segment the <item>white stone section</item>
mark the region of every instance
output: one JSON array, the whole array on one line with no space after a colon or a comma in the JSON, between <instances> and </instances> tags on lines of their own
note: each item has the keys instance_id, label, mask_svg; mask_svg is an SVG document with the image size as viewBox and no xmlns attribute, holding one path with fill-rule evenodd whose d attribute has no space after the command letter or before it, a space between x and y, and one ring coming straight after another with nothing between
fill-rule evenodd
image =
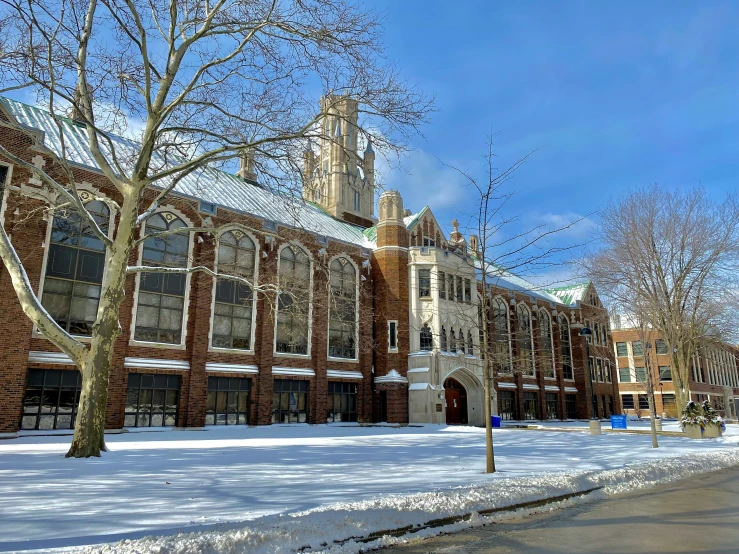
<instances>
[{"instance_id":1,"label":"white stone section","mask_svg":"<svg viewBox=\"0 0 739 554\"><path fill-rule=\"evenodd\" d=\"M53 364L76 365L69 357L69 355L59 352L29 351L28 363Z\"/></svg>"},{"instance_id":2,"label":"white stone section","mask_svg":"<svg viewBox=\"0 0 739 554\"><path fill-rule=\"evenodd\" d=\"M387 375L375 378L375 383L408 383L408 379L399 374L396 369L392 369Z\"/></svg>"},{"instance_id":3,"label":"white stone section","mask_svg":"<svg viewBox=\"0 0 739 554\"><path fill-rule=\"evenodd\" d=\"M188 361L178 360L171 360L131 357L126 357L124 361L124 368L138 368L161 369L190 370L190 365Z\"/></svg>"},{"instance_id":4,"label":"white stone section","mask_svg":"<svg viewBox=\"0 0 739 554\"><path fill-rule=\"evenodd\" d=\"M331 370L327 370L327 377L332 378L360 379L364 379L362 373L358 371L353 371Z\"/></svg>"},{"instance_id":5,"label":"white stone section","mask_svg":"<svg viewBox=\"0 0 739 554\"><path fill-rule=\"evenodd\" d=\"M257 374L258 370L257 366L244 364L234 364L211 362L207 362L205 365L206 372L225 372L234 373Z\"/></svg>"},{"instance_id":6,"label":"white stone section","mask_svg":"<svg viewBox=\"0 0 739 554\"><path fill-rule=\"evenodd\" d=\"M301 368L279 367L272 367L272 374L277 375L307 376L315 376L314 370L307 368Z\"/></svg>"}]
</instances>

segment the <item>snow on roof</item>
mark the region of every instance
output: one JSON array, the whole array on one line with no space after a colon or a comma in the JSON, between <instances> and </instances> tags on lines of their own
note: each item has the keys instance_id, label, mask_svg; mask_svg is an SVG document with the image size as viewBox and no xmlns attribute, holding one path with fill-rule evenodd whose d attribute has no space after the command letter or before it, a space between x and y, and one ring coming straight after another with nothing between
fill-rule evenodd
<instances>
[{"instance_id":1,"label":"snow on roof","mask_svg":"<svg viewBox=\"0 0 739 554\"><path fill-rule=\"evenodd\" d=\"M204 167L184 177L175 188L175 194L205 201L227 209L272 221L285 226L299 228L343 242L366 248L374 248L373 241L366 237L362 228L334 218L314 204L305 202L296 196L280 195L233 175L212 167ZM0 103L17 122L26 127L42 132L44 145L61 158L62 153L60 129L49 112L0 96ZM65 143L68 161L96 170L100 170L88 146L86 129L67 118L58 117ZM134 160L140 145L134 141L111 134L110 138L115 146L115 153L125 170L127 160ZM154 152L153 162L164 167L166 163L161 154ZM112 154L103 143L103 149L108 159L112 159Z\"/></svg>"},{"instance_id":2,"label":"snow on roof","mask_svg":"<svg viewBox=\"0 0 739 554\"><path fill-rule=\"evenodd\" d=\"M547 289L547 292L557 297L561 303L563 303L573 308L577 303L582 301L590 285L590 282L585 282L566 286Z\"/></svg>"},{"instance_id":3,"label":"snow on roof","mask_svg":"<svg viewBox=\"0 0 739 554\"><path fill-rule=\"evenodd\" d=\"M535 298L559 304L563 303L561 299L546 289L544 289L521 277L499 267L489 266L486 279L488 284L500 288L530 295Z\"/></svg>"}]
</instances>

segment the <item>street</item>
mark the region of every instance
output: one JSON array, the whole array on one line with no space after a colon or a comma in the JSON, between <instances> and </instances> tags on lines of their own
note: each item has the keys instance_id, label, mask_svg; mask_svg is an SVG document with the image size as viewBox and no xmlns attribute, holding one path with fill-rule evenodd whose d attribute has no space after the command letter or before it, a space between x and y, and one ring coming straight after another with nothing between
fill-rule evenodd
<instances>
[{"instance_id":1,"label":"street","mask_svg":"<svg viewBox=\"0 0 739 554\"><path fill-rule=\"evenodd\" d=\"M728 470L707 474L662 486L579 506L569 509L503 524L497 524L430 539L405 546L385 549L384 554L459 553L488 553L492 554L513 553L686 553L690 552L733 553L739 552L739 466Z\"/></svg>"}]
</instances>

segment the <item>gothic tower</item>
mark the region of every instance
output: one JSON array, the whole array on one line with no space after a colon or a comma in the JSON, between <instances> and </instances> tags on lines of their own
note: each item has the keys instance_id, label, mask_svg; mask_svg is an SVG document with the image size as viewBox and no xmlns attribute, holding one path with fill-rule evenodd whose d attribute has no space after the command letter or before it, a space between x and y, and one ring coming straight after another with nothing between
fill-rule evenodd
<instances>
[{"instance_id":1,"label":"gothic tower","mask_svg":"<svg viewBox=\"0 0 739 554\"><path fill-rule=\"evenodd\" d=\"M323 120L319 152L308 151L304 153L303 198L308 201L315 202L333 216L363 227L372 227L377 220L374 215L374 172L375 154L369 141L361 158L358 152L358 102L348 97L332 95L321 99L321 110L327 114Z\"/></svg>"},{"instance_id":2,"label":"gothic tower","mask_svg":"<svg viewBox=\"0 0 739 554\"><path fill-rule=\"evenodd\" d=\"M379 198L379 221L377 225L377 247L372 254L372 273L374 297L375 360L374 375L375 402L374 411L375 420L406 424L408 420L408 381L407 376L409 345L409 293L408 286L409 234L403 220L403 199L397 191L386 191Z\"/></svg>"}]
</instances>

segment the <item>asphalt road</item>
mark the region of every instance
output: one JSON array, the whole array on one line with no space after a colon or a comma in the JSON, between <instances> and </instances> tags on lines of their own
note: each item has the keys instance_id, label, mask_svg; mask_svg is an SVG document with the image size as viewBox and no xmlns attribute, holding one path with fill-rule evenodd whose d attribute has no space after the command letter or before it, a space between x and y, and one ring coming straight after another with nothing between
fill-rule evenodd
<instances>
[{"instance_id":1,"label":"asphalt road","mask_svg":"<svg viewBox=\"0 0 739 554\"><path fill-rule=\"evenodd\" d=\"M594 502L546 515L474 529L410 544L405 546L385 549L381 554L470 553L500 554L505 553L644 553L739 553L739 466L731 469L713 473L638 492Z\"/></svg>"}]
</instances>

